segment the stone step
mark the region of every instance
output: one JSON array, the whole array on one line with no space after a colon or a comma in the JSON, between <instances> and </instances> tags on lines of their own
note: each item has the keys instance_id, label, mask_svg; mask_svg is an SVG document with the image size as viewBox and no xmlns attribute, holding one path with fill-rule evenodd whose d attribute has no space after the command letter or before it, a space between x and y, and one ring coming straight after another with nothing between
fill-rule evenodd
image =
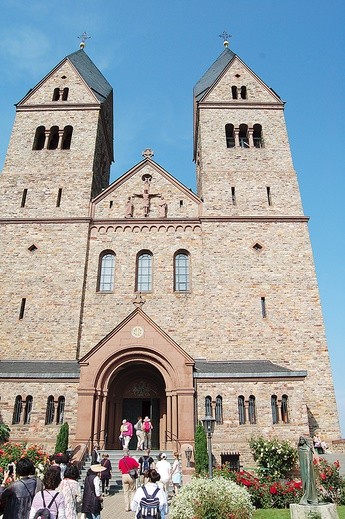
<instances>
[{"instance_id":1,"label":"stone step","mask_svg":"<svg viewBox=\"0 0 345 519\"><path fill-rule=\"evenodd\" d=\"M122 489L122 482L121 473L118 468L119 461L123 456L123 450L100 450L100 455L107 453L112 466L112 477L109 484L113 492ZM88 470L91 464L91 455L85 461L84 465L81 471L81 478L80 483L82 487ZM144 451L130 451L130 455L137 460L146 452ZM158 455L163 451L154 450L150 450L150 455L155 461L155 462L159 460ZM163 452L167 455L167 461L169 461L172 466L174 459L173 452L167 450Z\"/></svg>"}]
</instances>

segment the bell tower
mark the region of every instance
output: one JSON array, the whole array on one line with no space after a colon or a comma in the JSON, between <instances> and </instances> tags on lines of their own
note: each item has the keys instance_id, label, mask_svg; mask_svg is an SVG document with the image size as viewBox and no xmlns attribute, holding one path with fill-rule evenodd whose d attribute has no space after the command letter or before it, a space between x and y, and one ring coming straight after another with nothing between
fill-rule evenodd
<instances>
[{"instance_id":1,"label":"bell tower","mask_svg":"<svg viewBox=\"0 0 345 519\"><path fill-rule=\"evenodd\" d=\"M16 117L8 149L0 185L0 199L6 193L6 204L1 204L5 212L2 216L31 218L52 217L87 217L90 199L100 193L109 183L110 167L113 157L113 111L112 87L82 49L67 56L16 105Z\"/></svg>"},{"instance_id":2,"label":"bell tower","mask_svg":"<svg viewBox=\"0 0 345 519\"><path fill-rule=\"evenodd\" d=\"M261 216L302 215L302 209L298 184L292 161L284 116L284 103L277 94L262 81L234 52L230 50L225 41L225 48L223 52L197 83L194 89L194 159L196 163L198 195L204 199L204 216Z\"/></svg>"}]
</instances>

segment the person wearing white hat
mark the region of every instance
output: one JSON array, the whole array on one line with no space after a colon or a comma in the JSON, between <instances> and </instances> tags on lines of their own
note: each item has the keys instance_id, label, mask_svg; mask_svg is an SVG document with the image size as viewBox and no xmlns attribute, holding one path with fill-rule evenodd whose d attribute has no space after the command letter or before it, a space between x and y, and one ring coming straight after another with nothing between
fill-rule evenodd
<instances>
[{"instance_id":1,"label":"person wearing white hat","mask_svg":"<svg viewBox=\"0 0 345 519\"><path fill-rule=\"evenodd\" d=\"M100 464L95 464L90 466L90 468L87 473L84 484L84 489L82 507L82 511L85 515L86 519L100 519L100 512L102 508L102 502L103 500L101 496L100 485L100 473L107 469Z\"/></svg>"},{"instance_id":2,"label":"person wearing white hat","mask_svg":"<svg viewBox=\"0 0 345 519\"><path fill-rule=\"evenodd\" d=\"M143 440L144 438L143 447L145 449L151 449L151 432L153 428L153 426L149 417L147 415L143 420L142 424Z\"/></svg>"},{"instance_id":3,"label":"person wearing white hat","mask_svg":"<svg viewBox=\"0 0 345 519\"><path fill-rule=\"evenodd\" d=\"M163 452L160 457L160 459L156 464L156 469L157 471L160 475L160 479L159 484L162 485L164 492L165 490L166 496L168 493L168 488L171 475L171 465L167 460L167 455Z\"/></svg>"}]
</instances>

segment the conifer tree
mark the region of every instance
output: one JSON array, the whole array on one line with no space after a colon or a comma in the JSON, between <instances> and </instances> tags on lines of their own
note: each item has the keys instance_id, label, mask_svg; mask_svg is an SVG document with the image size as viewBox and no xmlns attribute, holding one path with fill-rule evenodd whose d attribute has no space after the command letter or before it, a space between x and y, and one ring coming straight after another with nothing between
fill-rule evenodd
<instances>
[{"instance_id":1,"label":"conifer tree","mask_svg":"<svg viewBox=\"0 0 345 519\"><path fill-rule=\"evenodd\" d=\"M69 426L67 422L63 424L62 425L59 432L57 436L55 449L55 453L66 453L68 447L69 433Z\"/></svg>"},{"instance_id":2,"label":"conifer tree","mask_svg":"<svg viewBox=\"0 0 345 519\"><path fill-rule=\"evenodd\" d=\"M201 423L199 423L196 430L194 439L195 441L195 470L196 474L200 474L204 473L208 471L208 462L207 443L206 434L204 429Z\"/></svg>"}]
</instances>

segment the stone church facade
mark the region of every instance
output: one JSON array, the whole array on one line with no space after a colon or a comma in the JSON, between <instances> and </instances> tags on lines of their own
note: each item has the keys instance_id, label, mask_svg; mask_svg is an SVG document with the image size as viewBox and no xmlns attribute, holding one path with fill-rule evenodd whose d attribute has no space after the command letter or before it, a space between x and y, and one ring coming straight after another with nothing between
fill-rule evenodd
<instances>
[{"instance_id":1,"label":"stone church facade","mask_svg":"<svg viewBox=\"0 0 345 519\"><path fill-rule=\"evenodd\" d=\"M327 441L341 438L326 340L306 216L303 211L286 130L283 100L227 47L194 87L194 157L196 166L197 195L157 164L150 149L144 151L142 160L109 186L110 165L113 159L113 89L82 49L66 57L16 105L16 117L0 182L1 298L2 317L0 327L1 420L10 425L12 440L37 442L51 449L62 422L69 422L71 445L85 445L92 437L109 449L118 448L118 430L123 416L135 422L137 415L150 415L154 424L153 447L165 450L193 443L195 424L208 412L217 420L212 444L216 455L224 451L239 451L242 460L249 461L248 438L261 434L296 441L299 434L312 434L316 428Z\"/></svg>"}]
</instances>

